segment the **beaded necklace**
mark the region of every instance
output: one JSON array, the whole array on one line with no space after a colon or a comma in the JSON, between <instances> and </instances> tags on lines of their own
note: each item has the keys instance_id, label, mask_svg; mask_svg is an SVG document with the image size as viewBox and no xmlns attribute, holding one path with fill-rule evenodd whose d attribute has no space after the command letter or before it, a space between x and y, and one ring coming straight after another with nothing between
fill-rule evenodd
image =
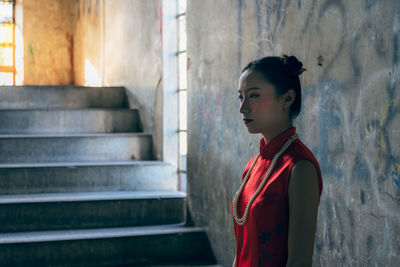
<instances>
[{"instance_id":1,"label":"beaded necklace","mask_svg":"<svg viewBox=\"0 0 400 267\"><path fill-rule=\"evenodd\" d=\"M272 170L273 169L276 162L279 157L289 146L297 137L298 139L298 134L296 133L290 137L282 147L279 152L275 154L273 158L265 176L262 182L259 186L257 190L253 195L249 201L245 210L244 214L242 218L239 218L237 214L237 204L239 197L242 192L245 185L248 179L250 173L255 164L255 163L260 155L259 153L252 164L239 188L234 197L233 212L234 218L237 223L237 224L242 225L245 223L249 210L250 207L252 203L256 198L264 186L267 181Z\"/></svg>"}]
</instances>

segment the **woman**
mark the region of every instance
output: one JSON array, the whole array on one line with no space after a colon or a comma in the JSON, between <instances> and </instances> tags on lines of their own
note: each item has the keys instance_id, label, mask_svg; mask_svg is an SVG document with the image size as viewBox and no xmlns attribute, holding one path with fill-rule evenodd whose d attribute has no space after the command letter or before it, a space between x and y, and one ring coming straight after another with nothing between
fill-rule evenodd
<instances>
[{"instance_id":1,"label":"woman","mask_svg":"<svg viewBox=\"0 0 400 267\"><path fill-rule=\"evenodd\" d=\"M239 82L240 113L249 132L262 134L259 143L259 153L251 158L244 169L241 185L236 193L232 204L232 208L236 242L236 254L233 265L238 267L273 266L311 266L314 244L318 208L323 186L320 168L317 160L307 146L300 140L292 121L300 113L301 105L301 88L299 76L306 69L302 68L303 64L294 56L283 55L279 57L271 56L252 61L243 69Z\"/></svg>"}]
</instances>

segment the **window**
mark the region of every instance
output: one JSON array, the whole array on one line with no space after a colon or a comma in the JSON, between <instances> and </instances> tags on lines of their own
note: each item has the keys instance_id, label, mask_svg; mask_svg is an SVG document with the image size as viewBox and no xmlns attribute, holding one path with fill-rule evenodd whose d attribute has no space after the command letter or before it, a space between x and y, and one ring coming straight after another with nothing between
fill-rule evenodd
<instances>
[{"instance_id":1,"label":"window","mask_svg":"<svg viewBox=\"0 0 400 267\"><path fill-rule=\"evenodd\" d=\"M0 85L15 85L15 18L15 0L0 0Z\"/></svg>"},{"instance_id":2,"label":"window","mask_svg":"<svg viewBox=\"0 0 400 267\"><path fill-rule=\"evenodd\" d=\"M178 171L180 184L179 187L182 191L186 191L186 175L187 171L186 167L187 149L187 64L186 41L186 0L178 0L178 13L177 17L178 23L178 48L177 52L178 62L178 110L179 117L178 122L179 127L178 130L178 138L179 156Z\"/></svg>"}]
</instances>

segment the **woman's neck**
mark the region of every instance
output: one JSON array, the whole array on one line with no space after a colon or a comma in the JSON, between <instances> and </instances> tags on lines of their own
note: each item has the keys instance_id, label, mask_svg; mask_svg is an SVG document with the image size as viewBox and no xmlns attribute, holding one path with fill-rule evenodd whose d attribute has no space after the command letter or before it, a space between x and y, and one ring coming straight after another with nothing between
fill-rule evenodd
<instances>
[{"instance_id":1,"label":"woman's neck","mask_svg":"<svg viewBox=\"0 0 400 267\"><path fill-rule=\"evenodd\" d=\"M291 122L288 122L283 124L276 127L272 128L267 131L263 132L262 133L263 136L266 144L272 139L281 133L287 130L293 126Z\"/></svg>"}]
</instances>

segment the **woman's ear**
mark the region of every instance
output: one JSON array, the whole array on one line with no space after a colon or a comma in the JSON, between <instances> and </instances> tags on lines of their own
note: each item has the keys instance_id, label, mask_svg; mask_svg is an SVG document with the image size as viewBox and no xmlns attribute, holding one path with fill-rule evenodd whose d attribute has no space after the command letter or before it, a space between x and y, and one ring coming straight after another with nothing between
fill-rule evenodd
<instances>
[{"instance_id":1,"label":"woman's ear","mask_svg":"<svg viewBox=\"0 0 400 267\"><path fill-rule=\"evenodd\" d=\"M284 102L283 104L285 109L290 107L294 101L296 96L296 95L293 89L289 89L288 92L285 93L284 98Z\"/></svg>"}]
</instances>

